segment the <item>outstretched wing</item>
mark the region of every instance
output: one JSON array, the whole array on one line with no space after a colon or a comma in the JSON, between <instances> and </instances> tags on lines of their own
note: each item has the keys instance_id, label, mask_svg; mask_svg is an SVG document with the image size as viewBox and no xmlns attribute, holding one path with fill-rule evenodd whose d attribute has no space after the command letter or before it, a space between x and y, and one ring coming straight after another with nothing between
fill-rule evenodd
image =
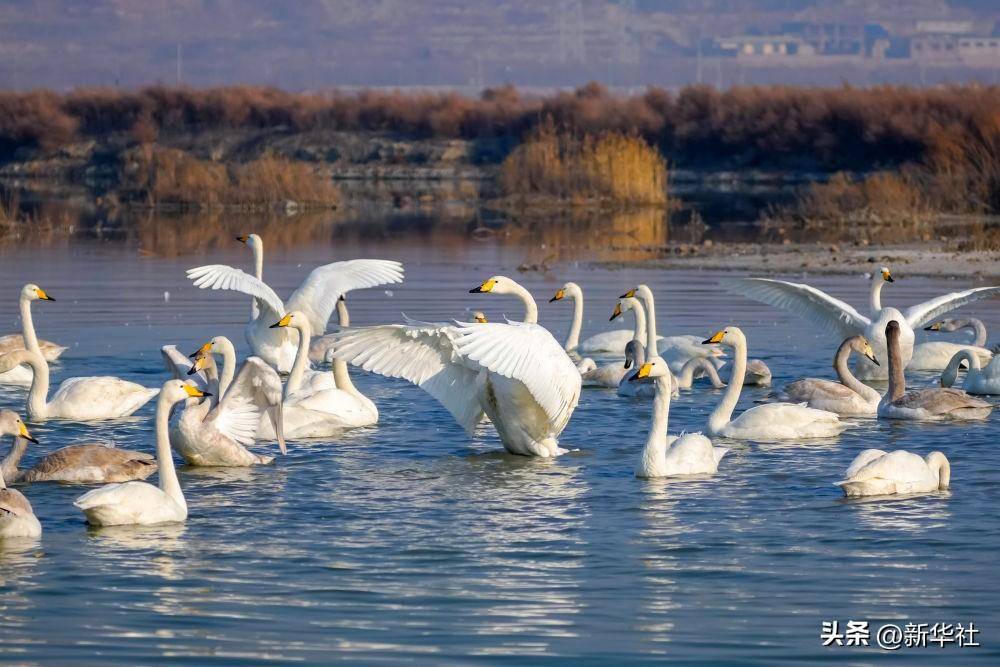
<instances>
[{"instance_id":1,"label":"outstretched wing","mask_svg":"<svg viewBox=\"0 0 1000 667\"><path fill-rule=\"evenodd\" d=\"M253 429L249 441L237 440L246 444L252 443L255 438L260 414L270 410L275 410L275 417L282 410L283 388L280 376L274 369L260 358L255 356L250 356L244 361L221 401L218 410L227 414L231 411L234 417L240 417L237 425L232 426L233 431L243 427L242 416L246 404L253 407ZM281 429L277 429L279 442L284 452L284 436ZM237 424L227 416L227 429L229 423ZM274 423L280 423L281 419L275 418Z\"/></svg>"},{"instance_id":2,"label":"outstretched wing","mask_svg":"<svg viewBox=\"0 0 1000 667\"><path fill-rule=\"evenodd\" d=\"M536 324L510 322L464 324L457 328L456 350L460 355L473 361L492 372L522 382L554 424L563 425L577 405L581 386L581 376L570 358L548 330Z\"/></svg>"},{"instance_id":3,"label":"outstretched wing","mask_svg":"<svg viewBox=\"0 0 1000 667\"><path fill-rule=\"evenodd\" d=\"M911 327L916 329L934 320L943 314L967 304L995 295L1000 294L1000 286L975 288L963 291L946 294L913 306L905 310L904 317Z\"/></svg>"},{"instance_id":4,"label":"outstretched wing","mask_svg":"<svg viewBox=\"0 0 1000 667\"><path fill-rule=\"evenodd\" d=\"M723 286L730 291L760 302L789 311L811 322L840 340L853 335L862 334L871 321L863 316L850 305L808 285L764 278L743 278L723 281Z\"/></svg>"},{"instance_id":5,"label":"outstretched wing","mask_svg":"<svg viewBox=\"0 0 1000 667\"><path fill-rule=\"evenodd\" d=\"M263 310L269 309L272 313L265 315L269 317L274 316L275 321L284 315L286 311L282 301L274 291L265 283L239 269L225 265L207 265L187 270L187 275L196 287L203 289L228 290L241 292L255 297Z\"/></svg>"},{"instance_id":6,"label":"outstretched wing","mask_svg":"<svg viewBox=\"0 0 1000 667\"><path fill-rule=\"evenodd\" d=\"M363 328L347 328L328 336L334 342L329 352L332 356L368 371L391 377L406 379L425 390L442 404L465 430L471 433L484 416L476 395L475 386L478 369L469 368L455 352L453 342L455 327L448 325L383 325Z\"/></svg>"},{"instance_id":7,"label":"outstretched wing","mask_svg":"<svg viewBox=\"0 0 1000 667\"><path fill-rule=\"evenodd\" d=\"M314 334L318 335L324 333L328 322L339 298L349 291L381 285L403 282L403 267L401 263L388 260L358 259L331 263L314 269L288 300L288 311L297 310L303 312L308 317Z\"/></svg>"}]
</instances>

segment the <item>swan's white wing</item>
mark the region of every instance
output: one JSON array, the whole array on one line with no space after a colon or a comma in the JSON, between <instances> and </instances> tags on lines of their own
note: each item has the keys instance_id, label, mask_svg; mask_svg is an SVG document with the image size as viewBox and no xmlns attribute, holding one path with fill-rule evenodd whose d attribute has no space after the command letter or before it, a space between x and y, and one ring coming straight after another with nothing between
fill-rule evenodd
<instances>
[{"instance_id":1,"label":"swan's white wing","mask_svg":"<svg viewBox=\"0 0 1000 667\"><path fill-rule=\"evenodd\" d=\"M946 294L913 306L905 310L904 317L913 329L921 327L937 318L943 314L972 302L995 295L1000 294L1000 286L977 288Z\"/></svg>"},{"instance_id":2,"label":"swan's white wing","mask_svg":"<svg viewBox=\"0 0 1000 667\"><path fill-rule=\"evenodd\" d=\"M425 390L441 403L470 434L483 418L483 412L476 396L475 383L479 371L465 365L454 349L453 340L455 327L448 325L385 325L363 328L347 328L328 336L335 342L328 354L368 371L391 377L406 379Z\"/></svg>"},{"instance_id":3,"label":"swan's white wing","mask_svg":"<svg viewBox=\"0 0 1000 667\"><path fill-rule=\"evenodd\" d=\"M846 480L856 482L874 479L884 479L899 482L914 482L924 480L928 475L929 469L924 460L918 455L902 450L897 450L890 453L874 458L864 465L857 468L852 464L848 471L854 474L845 475Z\"/></svg>"},{"instance_id":4,"label":"swan's white wing","mask_svg":"<svg viewBox=\"0 0 1000 667\"><path fill-rule=\"evenodd\" d=\"M241 397L228 398L228 391L227 396L212 412L210 418L212 426L221 434L243 445L250 445L254 443L262 411L251 401Z\"/></svg>"},{"instance_id":5,"label":"swan's white wing","mask_svg":"<svg viewBox=\"0 0 1000 667\"><path fill-rule=\"evenodd\" d=\"M323 334L338 300L342 295L352 290L402 282L403 278L403 267L401 263L388 260L359 259L331 263L314 269L288 300L288 310L298 310L306 314L312 326L313 334L318 335Z\"/></svg>"},{"instance_id":6,"label":"swan's white wing","mask_svg":"<svg viewBox=\"0 0 1000 667\"><path fill-rule=\"evenodd\" d=\"M523 383L553 423L564 423L578 402L581 385L581 377L573 362L548 330L536 324L512 322L508 323L474 323L457 327L456 351L461 355L502 376L518 380Z\"/></svg>"},{"instance_id":7,"label":"swan's white wing","mask_svg":"<svg viewBox=\"0 0 1000 667\"><path fill-rule=\"evenodd\" d=\"M286 311L282 301L274 291L265 283L239 269L225 265L207 265L187 270L187 275L194 285L202 289L231 290L241 292L257 298L258 302L271 311L266 317L274 316L275 321L284 315Z\"/></svg>"},{"instance_id":8,"label":"swan's white wing","mask_svg":"<svg viewBox=\"0 0 1000 667\"><path fill-rule=\"evenodd\" d=\"M873 461L878 459L887 455L887 451L876 449L866 449L857 455L843 475L846 480L854 479L859 471Z\"/></svg>"},{"instance_id":9,"label":"swan's white wing","mask_svg":"<svg viewBox=\"0 0 1000 667\"><path fill-rule=\"evenodd\" d=\"M862 334L871 321L863 316L850 305L808 285L766 278L743 278L723 281L723 285L729 290L747 297L788 311L800 316L840 339L853 335Z\"/></svg>"},{"instance_id":10,"label":"swan's white wing","mask_svg":"<svg viewBox=\"0 0 1000 667\"><path fill-rule=\"evenodd\" d=\"M250 356L243 363L226 392L221 404L225 404L228 400L242 400L251 402L263 411L282 402L282 384L280 376L274 369L260 358L255 356Z\"/></svg>"}]
</instances>

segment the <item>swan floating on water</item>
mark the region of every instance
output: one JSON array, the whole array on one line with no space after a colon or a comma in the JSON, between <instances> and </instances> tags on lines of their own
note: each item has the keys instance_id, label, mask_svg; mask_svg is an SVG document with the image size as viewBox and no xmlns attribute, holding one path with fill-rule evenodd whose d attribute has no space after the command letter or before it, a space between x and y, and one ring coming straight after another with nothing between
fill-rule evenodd
<instances>
[{"instance_id":1,"label":"swan floating on water","mask_svg":"<svg viewBox=\"0 0 1000 667\"><path fill-rule=\"evenodd\" d=\"M35 300L55 301L56 300L35 284L27 284L22 289L19 296L19 302L22 330L20 334L12 334L0 337L0 355L27 349L38 354L47 361L56 361L67 348L48 341L38 339L34 327L30 303ZM29 368L20 365L0 374L0 384L28 386L32 383L33 373Z\"/></svg>"},{"instance_id":2,"label":"swan floating on water","mask_svg":"<svg viewBox=\"0 0 1000 667\"><path fill-rule=\"evenodd\" d=\"M875 416L883 394L861 382L851 373L847 362L852 351L863 355L874 363L878 363L870 344L863 336L857 335L844 340L838 348L834 358L833 366L840 381L834 382L826 379L812 378L801 379L784 386L781 390L772 393L769 397L782 401L798 403L804 403L810 407L835 413L842 416Z\"/></svg>"},{"instance_id":3,"label":"swan floating on water","mask_svg":"<svg viewBox=\"0 0 1000 667\"><path fill-rule=\"evenodd\" d=\"M680 436L668 436L670 401L672 391L671 374L665 360L654 358L644 363L627 381L652 380L655 390L653 405L652 425L643 451L635 470L635 476L639 478L652 478L689 475L714 474L722 458L730 450L722 447L714 447L709 439L700 433L693 433Z\"/></svg>"},{"instance_id":4,"label":"swan floating on water","mask_svg":"<svg viewBox=\"0 0 1000 667\"><path fill-rule=\"evenodd\" d=\"M836 483L848 497L922 493L948 489L950 484L950 465L945 455L937 450L924 457L902 450L897 450L890 453L876 449L868 449L861 452L852 462L844 475L844 479Z\"/></svg>"},{"instance_id":5,"label":"swan floating on water","mask_svg":"<svg viewBox=\"0 0 1000 667\"><path fill-rule=\"evenodd\" d=\"M732 376L720 402L710 416L707 428L709 435L755 441L772 441L834 437L847 427L834 413L808 407L802 404L782 403L769 403L755 406L745 411L735 419L731 417L740 397L747 360L747 345L745 335L738 327L730 326L713 334L705 343L726 345L734 349L734 358Z\"/></svg>"},{"instance_id":6,"label":"swan floating on water","mask_svg":"<svg viewBox=\"0 0 1000 667\"><path fill-rule=\"evenodd\" d=\"M557 440L578 403L581 387L581 377L573 362L550 332L537 324L538 312L536 302L525 288L506 276L493 276L469 292L474 293L512 295L520 299L525 309L524 321L503 323L424 323L411 320L406 324L354 328L331 334L338 341L331 354L335 357L371 372L405 379L417 385L437 399L470 435L487 414L495 427L505 448L511 453L531 456L552 457L564 453Z\"/></svg>"},{"instance_id":7,"label":"swan floating on water","mask_svg":"<svg viewBox=\"0 0 1000 667\"><path fill-rule=\"evenodd\" d=\"M889 269L883 266L880 271L873 274L870 296L871 317L865 317L851 306L815 288L808 285L767 278L743 278L724 281L724 285L732 291L747 297L797 314L839 340L860 334L870 342L880 365L862 364L859 368L859 375L866 378L887 378L887 365L885 327L890 320L900 323L900 357L904 365L910 361L914 347L914 327L923 326L943 314L969 303L1000 293L1000 286L984 287L946 294L910 307L904 311L881 305L881 289L886 282L894 282Z\"/></svg>"},{"instance_id":8,"label":"swan floating on water","mask_svg":"<svg viewBox=\"0 0 1000 667\"><path fill-rule=\"evenodd\" d=\"M961 350L954 355L942 374L940 382L942 387L951 387L955 384L960 366L964 360L968 367L962 388L966 393L980 395L1000 395L1000 357L994 357L984 369L981 365L980 356L968 350Z\"/></svg>"},{"instance_id":9,"label":"swan floating on water","mask_svg":"<svg viewBox=\"0 0 1000 667\"><path fill-rule=\"evenodd\" d=\"M904 371L905 365L900 347L901 325L894 320L887 323L885 333L888 346L889 389L878 406L878 416L883 418L928 421L957 420L981 420L986 418L992 410L992 405L980 399L972 397L965 392L954 388L939 388L919 389L907 391Z\"/></svg>"},{"instance_id":10,"label":"swan floating on water","mask_svg":"<svg viewBox=\"0 0 1000 667\"><path fill-rule=\"evenodd\" d=\"M97 526L120 525L147 525L185 521L189 511L175 470L169 439L169 418L171 409L174 405L191 397L208 396L205 392L180 380L168 380L159 392L155 417L156 451L159 468L159 487L140 481L132 481L119 484L110 484L93 490L77 498L74 505L82 511L90 524Z\"/></svg>"},{"instance_id":11,"label":"swan floating on water","mask_svg":"<svg viewBox=\"0 0 1000 667\"><path fill-rule=\"evenodd\" d=\"M912 357L906 368L910 370L943 370L958 352L966 350L978 356L979 360L982 364L988 364L993 357L993 352L985 347L987 336L985 325L981 320L974 318L964 318L962 319L947 319L936 322L924 328L925 331L944 332L952 332L965 328L971 328L975 333L975 340L970 344L961 344L944 341L931 341L915 345Z\"/></svg>"},{"instance_id":12,"label":"swan floating on water","mask_svg":"<svg viewBox=\"0 0 1000 667\"><path fill-rule=\"evenodd\" d=\"M579 338L582 326L584 305L582 290L577 283L567 282L563 287L559 289L549 301L550 303L568 298L572 299L574 303L574 313L563 348L569 353L591 354L596 353L608 353L623 354L627 343L633 339L633 333L627 329L621 329L596 334L580 342Z\"/></svg>"}]
</instances>

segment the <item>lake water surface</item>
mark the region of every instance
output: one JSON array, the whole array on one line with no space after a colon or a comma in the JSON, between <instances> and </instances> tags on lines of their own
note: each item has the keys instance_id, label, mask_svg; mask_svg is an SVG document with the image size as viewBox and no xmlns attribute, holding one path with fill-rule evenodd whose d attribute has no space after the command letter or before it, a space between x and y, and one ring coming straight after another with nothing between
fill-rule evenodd
<instances>
[{"instance_id":1,"label":"lake water surface","mask_svg":"<svg viewBox=\"0 0 1000 667\"><path fill-rule=\"evenodd\" d=\"M248 662L496 662L529 664L560 657L572 664L622 664L632 662L882 663L878 648L820 647L823 620L977 624L981 648L911 648L895 653L900 664L999 664L1000 584L995 571L1000 540L997 414L984 424L960 426L860 422L833 442L757 446L737 442L712 479L678 482L636 480L631 473L649 428L649 402L619 398L613 391L587 390L560 442L575 451L552 462L508 456L489 427L470 440L431 396L404 382L352 371L358 385L381 409L379 426L351 431L330 442L296 442L271 466L248 469L180 469L191 515L185 525L91 530L71 503L82 488L37 483L23 488L45 528L41 540L0 545L0 662L8 664L241 664ZM730 323L746 330L752 356L766 359L779 383L804 376L829 376L833 344L788 315L723 292L717 273L606 269L560 260L547 272L517 272L540 248L487 242L460 245L387 238L268 249L264 277L284 296L317 264L359 256L404 260L405 284L350 295L354 325L400 321L400 315L439 320L481 309L492 319L522 316L516 301L467 291L495 273L510 274L530 289L540 302L541 322L563 337L572 308L546 300L565 280L577 280L587 293L585 336L604 330L618 294L642 281L656 291L661 332L706 335ZM22 283L36 281L59 300L33 304L40 336L72 346L54 369L54 382L78 375L114 374L155 387L165 380L158 349L170 342L189 352L216 334L229 335L245 355L243 327L250 307L241 295L195 290L184 277L184 269L206 263L251 264L246 248L235 242L169 258L140 254L132 244L81 243L1 251L0 304L5 330L16 330L16 296ZM834 484L856 453L868 447L946 452L953 466L951 492L873 502L847 502ZM130 420L97 424L37 423L28 459L85 438L152 451L152 402ZM720 394L698 383L671 406L670 432L701 429ZM882 298L902 306L967 286L950 280L909 278L900 266ZM860 276L806 279L866 311L868 282ZM23 410L23 389L0 386L0 407ZM968 308L998 331L997 299ZM741 410L766 392L747 389ZM929 384L934 376L913 374L914 383Z\"/></svg>"}]
</instances>

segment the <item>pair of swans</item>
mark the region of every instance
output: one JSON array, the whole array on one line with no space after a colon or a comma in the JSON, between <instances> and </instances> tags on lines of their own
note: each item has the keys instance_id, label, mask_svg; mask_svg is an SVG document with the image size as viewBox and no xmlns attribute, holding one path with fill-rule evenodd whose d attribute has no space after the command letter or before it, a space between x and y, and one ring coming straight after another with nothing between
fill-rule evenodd
<instances>
[{"instance_id":1,"label":"pair of swans","mask_svg":"<svg viewBox=\"0 0 1000 667\"><path fill-rule=\"evenodd\" d=\"M29 470L19 470L18 466L26 451L29 442L38 443L30 435L17 413L4 409L0 413L0 435L12 435L11 448L0 464L4 479L11 482L23 482L104 483L144 479L156 471L157 467L154 457L144 452L124 450L100 443L82 443L64 447L46 455Z\"/></svg>"},{"instance_id":2,"label":"pair of swans","mask_svg":"<svg viewBox=\"0 0 1000 667\"><path fill-rule=\"evenodd\" d=\"M963 319L947 319L936 322L924 328L925 331L942 332L952 332L967 328L972 330L976 336L971 344L961 344L944 341L932 341L919 344L914 347L913 355L906 368L913 370L943 370L958 352L966 351L976 356L981 364L988 364L993 358L993 352L986 348L987 334L984 323L976 318L965 318Z\"/></svg>"},{"instance_id":3,"label":"pair of swans","mask_svg":"<svg viewBox=\"0 0 1000 667\"><path fill-rule=\"evenodd\" d=\"M20 334L10 334L0 338L0 355L23 350L30 350L40 355L47 361L56 361L67 348L48 341L38 339L35 330L31 310L31 302L37 300L56 301L36 284L27 284L22 289L19 296L19 302L22 330ZM0 374L0 384L27 386L31 384L33 375L29 368L19 365Z\"/></svg>"},{"instance_id":4,"label":"pair of swans","mask_svg":"<svg viewBox=\"0 0 1000 667\"><path fill-rule=\"evenodd\" d=\"M90 524L97 526L122 525L147 525L185 521L188 513L187 505L181 488L172 457L169 430L170 413L174 405L191 398L205 397L209 394L181 380L173 379L166 382L159 391L155 416L156 456L159 468L159 486L154 486L146 482L139 481L111 484L95 489L77 498L74 505L81 510Z\"/></svg>"},{"instance_id":5,"label":"pair of swans","mask_svg":"<svg viewBox=\"0 0 1000 667\"><path fill-rule=\"evenodd\" d=\"M922 493L948 489L950 484L950 464L945 455L937 450L924 457L902 450L897 450L890 453L876 449L868 449L861 452L852 462L844 474L844 479L836 483L843 491L845 496L851 497Z\"/></svg>"},{"instance_id":6,"label":"pair of swans","mask_svg":"<svg viewBox=\"0 0 1000 667\"><path fill-rule=\"evenodd\" d=\"M169 349L163 350L168 366L177 379L183 379L183 375L205 374L204 383L212 395L209 399L188 398L173 424L170 433L171 446L192 466L247 466L272 463L273 457L254 453L247 449L257 438L260 424L266 412L276 426L276 437L282 454L286 453L282 421L282 384L277 372L258 357L248 357L236 371L236 349L228 338L217 336L191 355L195 362L170 357ZM222 369L220 374L214 355L222 356Z\"/></svg>"},{"instance_id":7,"label":"pair of swans","mask_svg":"<svg viewBox=\"0 0 1000 667\"><path fill-rule=\"evenodd\" d=\"M882 397L881 393L858 380L851 372L848 366L848 360L852 352L862 355L876 365L879 363L869 342L863 336L858 335L847 338L843 341L836 352L833 363L839 382L815 378L806 378L790 383L768 397L798 403L804 403L810 407L835 413L841 416L875 416Z\"/></svg>"},{"instance_id":8,"label":"pair of swans","mask_svg":"<svg viewBox=\"0 0 1000 667\"><path fill-rule=\"evenodd\" d=\"M866 363L859 366L859 374L865 378L886 378L888 366L885 330L889 321L896 321L900 327L900 359L904 365L910 362L914 352L914 327L923 326L945 313L972 302L1000 293L1000 286L978 288L946 294L913 306L903 311L890 307L882 307L881 290L886 282L894 282L889 269L884 267L872 275L870 295L870 317L865 317L851 306L809 285L764 278L747 278L724 281L727 288L746 297L787 310L804 318L838 340L861 334L870 342L881 365Z\"/></svg>"},{"instance_id":9,"label":"pair of swans","mask_svg":"<svg viewBox=\"0 0 1000 667\"><path fill-rule=\"evenodd\" d=\"M983 369L979 355L967 350L961 350L954 355L942 374L940 382L942 387L951 387L955 384L961 364L965 362L968 369L961 388L969 394L990 395L1000 395L1000 356L994 356L990 362Z\"/></svg>"},{"instance_id":10,"label":"pair of swans","mask_svg":"<svg viewBox=\"0 0 1000 667\"><path fill-rule=\"evenodd\" d=\"M756 406L746 410L733 420L732 415L740 397L747 361L747 345L745 335L738 327L730 326L713 334L705 343L725 345L733 349L733 368L731 378L719 404L711 414L708 421L707 435L755 441L775 441L795 439L823 438L837 436L846 426L835 413L809 407L803 404L783 403L769 403Z\"/></svg>"},{"instance_id":11,"label":"pair of swans","mask_svg":"<svg viewBox=\"0 0 1000 667\"><path fill-rule=\"evenodd\" d=\"M630 382L651 380L654 387L653 412L651 428L634 474L639 478L650 478L710 474L715 473L722 458L730 450L722 447L715 447L709 439L700 433L685 434L681 436L668 436L668 426L671 394L673 390L670 371L666 362L661 358L654 358L642 364L637 371L628 378Z\"/></svg>"},{"instance_id":12,"label":"pair of swans","mask_svg":"<svg viewBox=\"0 0 1000 667\"><path fill-rule=\"evenodd\" d=\"M403 265L396 261L363 259L335 262L315 268L291 295L286 304L263 280L263 242L257 234L237 238L246 243L254 253L255 275L251 276L239 269L225 265L207 265L188 270L187 274L196 287L237 291L252 296L251 317L244 332L253 354L259 357L282 373L289 372L294 364L297 351L297 330L293 328L276 328L271 326L287 313L299 310L308 319L313 333L322 334L340 297L351 290L401 282L403 278Z\"/></svg>"},{"instance_id":13,"label":"pair of swans","mask_svg":"<svg viewBox=\"0 0 1000 667\"><path fill-rule=\"evenodd\" d=\"M514 454L551 457L564 453L557 440L578 403L581 386L581 375L563 348L548 331L537 323L538 311L536 302L525 288L507 276L492 276L469 293L513 295L522 301L525 311L524 321L502 323L427 323L410 320L405 324L346 329L330 335L336 342L330 353L335 358L377 374L405 379L425 390L443 405L470 435L487 415L495 427L506 450Z\"/></svg>"},{"instance_id":14,"label":"pair of swans","mask_svg":"<svg viewBox=\"0 0 1000 667\"><path fill-rule=\"evenodd\" d=\"M889 389L878 406L878 415L883 418L928 421L957 421L985 419L993 409L991 404L969 395L965 392L954 388L940 388L920 389L907 391L905 379L905 365L901 348L902 326L893 319L886 324L885 335L888 344Z\"/></svg>"}]
</instances>

